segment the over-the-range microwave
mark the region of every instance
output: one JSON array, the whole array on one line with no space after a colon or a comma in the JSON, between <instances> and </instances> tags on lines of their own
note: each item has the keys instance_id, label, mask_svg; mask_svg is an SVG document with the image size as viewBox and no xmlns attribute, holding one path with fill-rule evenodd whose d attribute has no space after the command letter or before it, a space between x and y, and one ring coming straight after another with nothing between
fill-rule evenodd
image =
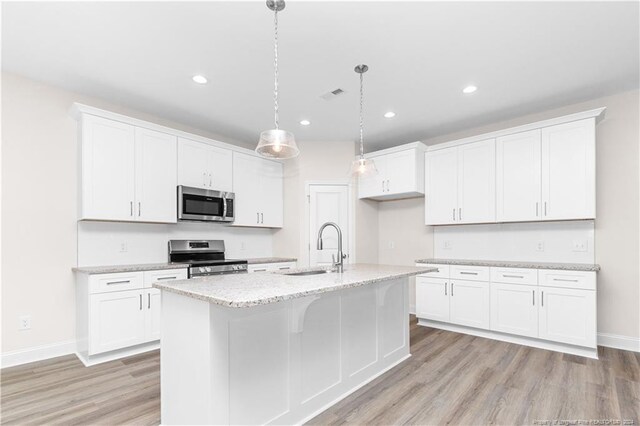
<instances>
[{"instance_id":1,"label":"over-the-range microwave","mask_svg":"<svg viewBox=\"0 0 640 426\"><path fill-rule=\"evenodd\" d=\"M224 192L184 186L181 185L177 187L178 220L183 221L226 222L234 222L234 201L235 195L231 192Z\"/></svg>"}]
</instances>

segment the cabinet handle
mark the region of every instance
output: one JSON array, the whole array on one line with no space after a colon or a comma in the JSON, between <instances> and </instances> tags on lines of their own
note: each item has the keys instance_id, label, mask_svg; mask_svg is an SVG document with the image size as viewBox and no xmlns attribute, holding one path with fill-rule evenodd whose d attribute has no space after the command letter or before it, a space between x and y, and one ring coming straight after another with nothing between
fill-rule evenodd
<instances>
[{"instance_id":1,"label":"cabinet handle","mask_svg":"<svg viewBox=\"0 0 640 426\"><path fill-rule=\"evenodd\" d=\"M534 307L535 305L535 290L533 290L532 293L532 301Z\"/></svg>"},{"instance_id":2,"label":"cabinet handle","mask_svg":"<svg viewBox=\"0 0 640 426\"><path fill-rule=\"evenodd\" d=\"M447 294L447 284L445 281L444 286L444 293L446 297Z\"/></svg>"},{"instance_id":3,"label":"cabinet handle","mask_svg":"<svg viewBox=\"0 0 640 426\"><path fill-rule=\"evenodd\" d=\"M203 186L207 186L206 181L206 173L203 172Z\"/></svg>"},{"instance_id":4,"label":"cabinet handle","mask_svg":"<svg viewBox=\"0 0 640 426\"><path fill-rule=\"evenodd\" d=\"M260 222L260 214L261 213L257 212L257 222L255 222L259 224Z\"/></svg>"},{"instance_id":5,"label":"cabinet handle","mask_svg":"<svg viewBox=\"0 0 640 426\"><path fill-rule=\"evenodd\" d=\"M536 202L536 217L540 216L539 215L539 202Z\"/></svg>"},{"instance_id":6,"label":"cabinet handle","mask_svg":"<svg viewBox=\"0 0 640 426\"><path fill-rule=\"evenodd\" d=\"M212 175L210 172L209 177L209 185L211 188L212 184Z\"/></svg>"},{"instance_id":7,"label":"cabinet handle","mask_svg":"<svg viewBox=\"0 0 640 426\"><path fill-rule=\"evenodd\" d=\"M265 272L268 270L266 269L255 269L254 272Z\"/></svg>"},{"instance_id":8,"label":"cabinet handle","mask_svg":"<svg viewBox=\"0 0 640 426\"><path fill-rule=\"evenodd\" d=\"M169 277L161 277L157 278L157 281L168 280L174 280L178 278L175 276L169 276L171 277L167 276Z\"/></svg>"},{"instance_id":9,"label":"cabinet handle","mask_svg":"<svg viewBox=\"0 0 640 426\"><path fill-rule=\"evenodd\" d=\"M141 202L138 202L138 215L140 218L141 214Z\"/></svg>"},{"instance_id":10,"label":"cabinet handle","mask_svg":"<svg viewBox=\"0 0 640 426\"><path fill-rule=\"evenodd\" d=\"M389 192L389 180L385 181L387 182L387 192Z\"/></svg>"},{"instance_id":11,"label":"cabinet handle","mask_svg":"<svg viewBox=\"0 0 640 426\"><path fill-rule=\"evenodd\" d=\"M133 216L133 201L130 201L130 216L134 217Z\"/></svg>"},{"instance_id":12,"label":"cabinet handle","mask_svg":"<svg viewBox=\"0 0 640 426\"><path fill-rule=\"evenodd\" d=\"M384 183L385 183L384 179L381 183L382 187L382 192L385 192L385 188Z\"/></svg>"},{"instance_id":13,"label":"cabinet handle","mask_svg":"<svg viewBox=\"0 0 640 426\"><path fill-rule=\"evenodd\" d=\"M458 211L458 219L461 220L461 208L459 208Z\"/></svg>"},{"instance_id":14,"label":"cabinet handle","mask_svg":"<svg viewBox=\"0 0 640 426\"><path fill-rule=\"evenodd\" d=\"M513 275L503 274L503 277L508 278L519 278L521 279L525 277L521 275Z\"/></svg>"},{"instance_id":15,"label":"cabinet handle","mask_svg":"<svg viewBox=\"0 0 640 426\"><path fill-rule=\"evenodd\" d=\"M542 291L541 294L541 306L544 307L544 291Z\"/></svg>"},{"instance_id":16,"label":"cabinet handle","mask_svg":"<svg viewBox=\"0 0 640 426\"><path fill-rule=\"evenodd\" d=\"M148 295L148 309L152 308L151 307L151 303L150 305L151 299L150 300L151 293L147 293Z\"/></svg>"},{"instance_id":17,"label":"cabinet handle","mask_svg":"<svg viewBox=\"0 0 640 426\"><path fill-rule=\"evenodd\" d=\"M130 280L123 280L121 281L115 281L107 282L106 285L124 284L130 283Z\"/></svg>"},{"instance_id":18,"label":"cabinet handle","mask_svg":"<svg viewBox=\"0 0 640 426\"><path fill-rule=\"evenodd\" d=\"M455 222L455 208L453 208L452 213L452 217Z\"/></svg>"},{"instance_id":19,"label":"cabinet handle","mask_svg":"<svg viewBox=\"0 0 640 426\"><path fill-rule=\"evenodd\" d=\"M546 218L547 214L547 203L545 200L544 205L544 215Z\"/></svg>"},{"instance_id":20,"label":"cabinet handle","mask_svg":"<svg viewBox=\"0 0 640 426\"><path fill-rule=\"evenodd\" d=\"M280 270L287 270L291 268L287 266L288 267L279 267Z\"/></svg>"},{"instance_id":21,"label":"cabinet handle","mask_svg":"<svg viewBox=\"0 0 640 426\"><path fill-rule=\"evenodd\" d=\"M451 296L454 296L454 284L452 281L451 286Z\"/></svg>"},{"instance_id":22,"label":"cabinet handle","mask_svg":"<svg viewBox=\"0 0 640 426\"><path fill-rule=\"evenodd\" d=\"M260 213L261 217L261 222L259 223L263 224L264 222L264 214L262 213Z\"/></svg>"},{"instance_id":23,"label":"cabinet handle","mask_svg":"<svg viewBox=\"0 0 640 426\"><path fill-rule=\"evenodd\" d=\"M478 273L476 272L471 272L461 271L460 274L467 275L478 275Z\"/></svg>"},{"instance_id":24,"label":"cabinet handle","mask_svg":"<svg viewBox=\"0 0 640 426\"><path fill-rule=\"evenodd\" d=\"M139 294L139 305L141 311L142 309L142 296L143 298L142 294Z\"/></svg>"},{"instance_id":25,"label":"cabinet handle","mask_svg":"<svg viewBox=\"0 0 640 426\"><path fill-rule=\"evenodd\" d=\"M576 282L577 284L578 280L576 279L567 279L557 278L553 278L554 281L569 282Z\"/></svg>"}]
</instances>

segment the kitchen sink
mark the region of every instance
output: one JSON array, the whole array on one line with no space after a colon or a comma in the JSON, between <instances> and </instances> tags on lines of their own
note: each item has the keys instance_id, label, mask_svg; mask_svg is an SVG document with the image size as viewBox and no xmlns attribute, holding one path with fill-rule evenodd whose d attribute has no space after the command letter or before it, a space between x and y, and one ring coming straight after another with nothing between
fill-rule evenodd
<instances>
[{"instance_id":1,"label":"kitchen sink","mask_svg":"<svg viewBox=\"0 0 640 426\"><path fill-rule=\"evenodd\" d=\"M329 273L332 271L326 270L312 270L310 271L306 271L290 273L285 274L285 275L294 276L303 276L316 275Z\"/></svg>"}]
</instances>

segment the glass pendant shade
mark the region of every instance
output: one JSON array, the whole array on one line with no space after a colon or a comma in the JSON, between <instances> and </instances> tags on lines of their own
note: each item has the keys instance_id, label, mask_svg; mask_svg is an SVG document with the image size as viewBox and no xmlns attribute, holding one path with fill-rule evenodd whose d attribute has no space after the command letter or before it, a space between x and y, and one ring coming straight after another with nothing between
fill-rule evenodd
<instances>
[{"instance_id":1,"label":"glass pendant shade","mask_svg":"<svg viewBox=\"0 0 640 426\"><path fill-rule=\"evenodd\" d=\"M277 129L272 129L261 132L256 152L264 157L282 159L288 159L298 156L299 152L294 136L292 133L285 130Z\"/></svg>"},{"instance_id":2,"label":"glass pendant shade","mask_svg":"<svg viewBox=\"0 0 640 426\"><path fill-rule=\"evenodd\" d=\"M352 162L351 169L351 177L366 178L377 174L377 169L375 163L372 159L368 159L360 157Z\"/></svg>"}]
</instances>

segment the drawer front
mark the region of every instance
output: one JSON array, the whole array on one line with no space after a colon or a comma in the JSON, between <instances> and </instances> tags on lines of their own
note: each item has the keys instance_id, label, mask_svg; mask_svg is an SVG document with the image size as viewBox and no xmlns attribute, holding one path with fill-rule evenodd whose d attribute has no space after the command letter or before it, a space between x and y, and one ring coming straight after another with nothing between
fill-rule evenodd
<instances>
[{"instance_id":1,"label":"drawer front","mask_svg":"<svg viewBox=\"0 0 640 426\"><path fill-rule=\"evenodd\" d=\"M152 287L153 283L158 282L183 279L187 279L187 268L180 268L176 269L159 270L151 271L144 271L144 287L147 288Z\"/></svg>"},{"instance_id":2,"label":"drawer front","mask_svg":"<svg viewBox=\"0 0 640 426\"><path fill-rule=\"evenodd\" d=\"M489 267L478 266L474 266L452 265L450 271L450 275L451 279L455 279L477 281L483 281L488 282L490 275Z\"/></svg>"},{"instance_id":3,"label":"drawer front","mask_svg":"<svg viewBox=\"0 0 640 426\"><path fill-rule=\"evenodd\" d=\"M440 278L449 279L450 265L432 264L416 263L415 265L418 267L428 267L437 268L437 271L420 274L419 276L423 277L432 278Z\"/></svg>"},{"instance_id":4,"label":"drawer front","mask_svg":"<svg viewBox=\"0 0 640 426\"><path fill-rule=\"evenodd\" d=\"M539 273L540 281L540 285L552 287L591 290L596 290L596 272L582 271L550 270L540 270Z\"/></svg>"},{"instance_id":5,"label":"drawer front","mask_svg":"<svg viewBox=\"0 0 640 426\"><path fill-rule=\"evenodd\" d=\"M134 272L130 273L116 273L91 275L89 278L89 293L93 294L98 293L139 289L143 288L143 272Z\"/></svg>"},{"instance_id":6,"label":"drawer front","mask_svg":"<svg viewBox=\"0 0 640 426\"><path fill-rule=\"evenodd\" d=\"M248 273L260 272L264 272L283 271L296 268L296 262L280 262L278 263L268 263L248 265Z\"/></svg>"},{"instance_id":7,"label":"drawer front","mask_svg":"<svg viewBox=\"0 0 640 426\"><path fill-rule=\"evenodd\" d=\"M491 282L515 284L534 285L538 285L538 270L534 269L516 268L511 268L491 267Z\"/></svg>"}]
</instances>

